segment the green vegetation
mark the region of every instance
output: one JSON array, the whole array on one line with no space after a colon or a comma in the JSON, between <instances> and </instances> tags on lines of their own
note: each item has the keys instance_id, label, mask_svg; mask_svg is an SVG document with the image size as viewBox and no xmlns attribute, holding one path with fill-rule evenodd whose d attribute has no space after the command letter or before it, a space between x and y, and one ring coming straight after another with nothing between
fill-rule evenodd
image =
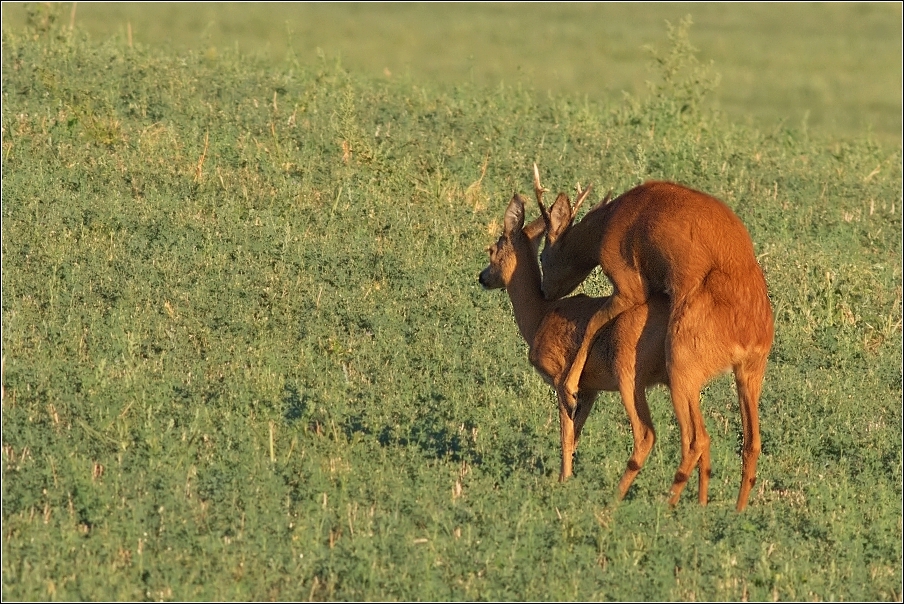
<instances>
[{"instance_id":1,"label":"green vegetation","mask_svg":"<svg viewBox=\"0 0 904 604\"><path fill-rule=\"evenodd\" d=\"M781 121L842 137L859 138L869 131L888 144L902 144L902 12L900 3L557 3L553 4L359 3L78 3L74 12L68 4L56 14L59 24L73 24L100 40L116 35L123 46L130 42L213 55L240 50L277 66L289 56L309 65L319 56L340 57L345 68L375 77L410 78L453 86L468 82L491 88L502 81L511 86L521 84L537 91L607 102L621 98L622 92L642 94L650 77L648 45L662 50L665 22L677 23L688 14L694 15L693 39L703 63L715 62L723 80L711 98L731 120L769 128ZM29 13L25 3L3 2L3 28L21 29Z\"/></svg>"},{"instance_id":2,"label":"green vegetation","mask_svg":"<svg viewBox=\"0 0 904 604\"><path fill-rule=\"evenodd\" d=\"M652 88L616 101L537 91L523 84L441 83L348 71L336 59L265 61L233 52L185 53L87 38L53 7L18 31L4 26L2 46L3 600L359 600L386 599L449 600L896 600L902 599L901 147L869 136L822 137L797 120L767 128L728 122L711 108L715 73L689 49L686 22L666 31ZM586 426L572 481L558 485L558 431L554 395L530 367L505 295L480 290L476 279L513 189L527 193L534 160L552 189L593 181L600 195L654 177L685 182L723 198L748 225L771 288L777 337L761 403L764 452L748 511L733 512L740 473L738 406L729 377L714 380L702 397L714 452L709 507L698 507L692 484L674 510L664 504L679 453L667 391L650 393L660 440L625 502L613 498L632 438L618 397L602 396ZM605 291L605 277L593 276L585 291Z\"/></svg>"}]
</instances>

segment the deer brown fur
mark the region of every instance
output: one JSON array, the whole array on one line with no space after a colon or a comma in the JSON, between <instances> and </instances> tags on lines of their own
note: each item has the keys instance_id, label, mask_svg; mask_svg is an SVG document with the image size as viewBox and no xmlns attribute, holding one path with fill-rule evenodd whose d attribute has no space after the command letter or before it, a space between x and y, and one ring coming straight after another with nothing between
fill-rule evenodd
<instances>
[{"instance_id":1,"label":"deer brown fur","mask_svg":"<svg viewBox=\"0 0 904 604\"><path fill-rule=\"evenodd\" d=\"M548 212L540 202L547 229L546 245L541 255L544 297L551 300L570 293L598 264L613 284L614 292L589 320L581 345L562 385L560 396L573 409L580 379L595 334L614 318L644 304L654 295L666 293L671 301L665 345L666 366L672 399L681 434L681 459L670 493L670 504L676 504L695 464L699 467L699 502L706 504L710 472L710 443L699 404L701 386L718 374L732 369L738 392L743 433L742 478L736 509L745 509L755 478L760 446L758 407L767 359L774 337L773 316L764 276L756 259L751 239L741 220L723 202L711 196L674 183L654 181L637 186L609 203L604 202L591 209L580 222L573 223L575 212L566 196L560 195ZM539 176L535 165L535 187L540 191Z\"/></svg>"},{"instance_id":2,"label":"deer brown fur","mask_svg":"<svg viewBox=\"0 0 904 604\"><path fill-rule=\"evenodd\" d=\"M619 391L631 424L634 440L634 449L618 486L618 497L623 498L654 445L655 434L645 393L647 386L667 383L664 353L669 304L666 296L654 295L648 301L625 312L601 330L594 342L579 381L576 408L573 412L559 399L560 430L562 459L559 480L563 481L572 475L572 458L584 424L600 391ZM548 383L558 388L580 343L589 320L607 299L580 295L553 301L544 300L537 253L546 225L541 217L524 228L524 202L517 194L510 202L505 214L504 231L497 243L489 248L490 264L480 273L479 282L487 289L505 288L509 294L518 328L530 347L529 360Z\"/></svg>"}]
</instances>

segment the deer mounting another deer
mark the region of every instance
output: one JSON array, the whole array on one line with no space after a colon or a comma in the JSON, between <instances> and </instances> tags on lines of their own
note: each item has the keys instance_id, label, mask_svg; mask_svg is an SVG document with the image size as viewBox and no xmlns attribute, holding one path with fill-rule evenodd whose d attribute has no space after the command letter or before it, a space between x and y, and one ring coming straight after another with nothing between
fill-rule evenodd
<instances>
[{"instance_id":1,"label":"deer mounting another deer","mask_svg":"<svg viewBox=\"0 0 904 604\"><path fill-rule=\"evenodd\" d=\"M707 194L671 182L653 181L637 186L608 203L602 202L590 210L580 222L574 223L577 204L573 209L567 196L560 196L548 211L542 203L538 168L534 166L534 184L547 231L545 247L541 254L542 288L546 299L556 299L571 292L598 264L612 283L614 291L589 320L579 348L560 388L559 396L569 404L576 402L580 379L597 331L622 314L646 303L653 295L668 294L670 306L665 343L665 359L672 400L681 435L681 460L670 491L670 504L676 504L695 464L699 470L699 502L707 503L710 472L710 440L699 405L701 387L715 375L732 370L737 384L743 434L742 479L736 507L738 511L745 509L754 480L760 448L758 406L767 359L774 337L773 316L764 276L756 259L751 239L741 220L723 202Z\"/></svg>"},{"instance_id":2,"label":"deer mounting another deer","mask_svg":"<svg viewBox=\"0 0 904 604\"><path fill-rule=\"evenodd\" d=\"M669 305L665 296L653 295L648 301L625 312L601 330L592 347L580 378L575 409L570 407L559 397L560 430L562 459L559 480L563 481L572 475L572 460L583 426L600 391L619 391L631 424L634 440L634 449L618 486L618 497L623 498L654 445L655 435L645 394L646 387L667 382L664 351ZM553 301L544 300L537 252L546 227L541 217L524 227L524 201L516 194L505 212L504 231L497 242L489 248L490 264L480 273L479 281L485 289L507 289L520 333L528 344L530 361L547 382L558 389L580 343L589 320L607 299L580 295Z\"/></svg>"}]
</instances>

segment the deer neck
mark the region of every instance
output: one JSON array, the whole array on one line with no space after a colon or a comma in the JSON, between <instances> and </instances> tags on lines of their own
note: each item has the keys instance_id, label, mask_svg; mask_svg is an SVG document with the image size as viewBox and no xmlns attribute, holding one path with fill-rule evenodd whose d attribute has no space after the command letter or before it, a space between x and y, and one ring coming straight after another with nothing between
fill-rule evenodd
<instances>
[{"instance_id":1,"label":"deer neck","mask_svg":"<svg viewBox=\"0 0 904 604\"><path fill-rule=\"evenodd\" d=\"M537 257L537 246L539 242L539 237L532 241L525 237L516 248L516 266L506 288L511 301L517 325L522 336L528 344L532 343L539 327L548 310L549 303L543 297L541 287L541 275Z\"/></svg>"}]
</instances>

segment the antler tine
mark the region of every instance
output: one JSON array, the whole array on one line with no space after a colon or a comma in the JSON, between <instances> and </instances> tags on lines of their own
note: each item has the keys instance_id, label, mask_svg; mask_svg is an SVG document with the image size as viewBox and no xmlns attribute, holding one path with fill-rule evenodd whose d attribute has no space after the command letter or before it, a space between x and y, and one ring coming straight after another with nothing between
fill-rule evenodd
<instances>
[{"instance_id":1,"label":"antler tine","mask_svg":"<svg viewBox=\"0 0 904 604\"><path fill-rule=\"evenodd\" d=\"M592 184L588 185L587 189L582 191L580 183L577 183L577 192L578 196L576 200L575 204L572 210L572 219L576 216L578 209L587 197L593 188Z\"/></svg>"},{"instance_id":2,"label":"antler tine","mask_svg":"<svg viewBox=\"0 0 904 604\"><path fill-rule=\"evenodd\" d=\"M541 185L538 167L536 163L534 163L533 168L534 179L533 180L534 188L537 201L539 207L542 215L547 224L550 224L550 217L547 209L542 202L543 193L549 191Z\"/></svg>"}]
</instances>

